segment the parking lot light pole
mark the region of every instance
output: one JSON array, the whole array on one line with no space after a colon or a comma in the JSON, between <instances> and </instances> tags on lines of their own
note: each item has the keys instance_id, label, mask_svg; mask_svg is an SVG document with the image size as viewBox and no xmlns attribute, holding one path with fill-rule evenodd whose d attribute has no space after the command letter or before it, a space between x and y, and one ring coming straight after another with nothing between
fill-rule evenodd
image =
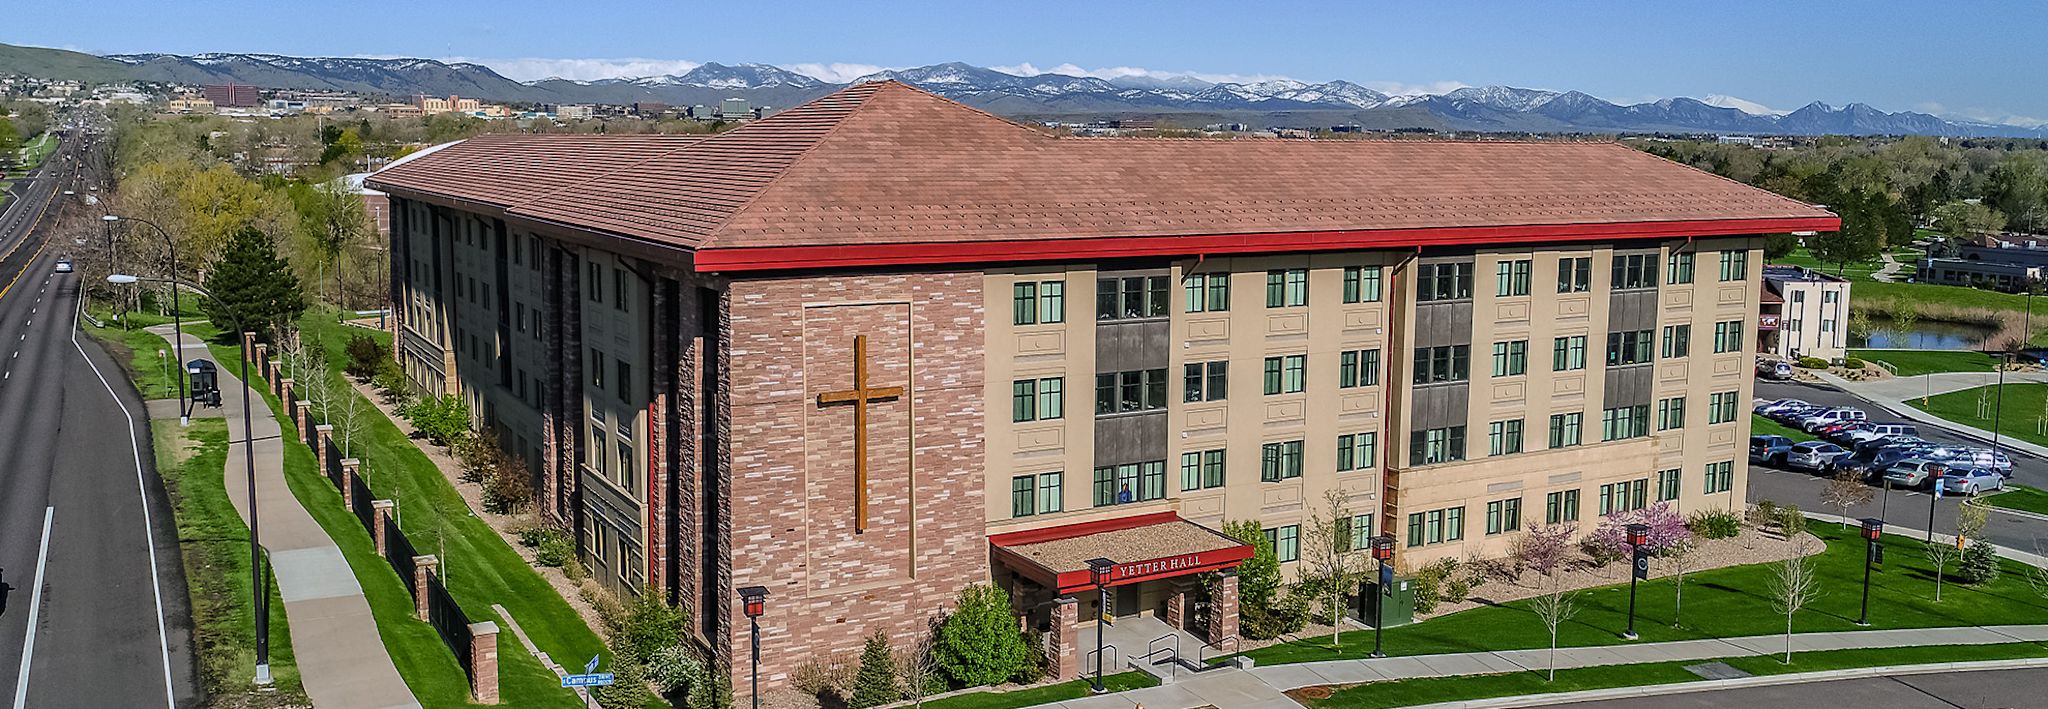
<instances>
[{"instance_id":1,"label":"parking lot light pole","mask_svg":"<svg viewBox=\"0 0 2048 709\"><path fill-rule=\"evenodd\" d=\"M1621 637L1630 640L1636 640L1639 636L1635 629L1637 590L1638 580L1644 577L1647 566L1647 552L1645 548L1649 528L1647 524L1636 523L1626 526L1627 540L1631 547L1632 564L1628 626Z\"/></svg>"},{"instance_id":2,"label":"parking lot light pole","mask_svg":"<svg viewBox=\"0 0 2048 709\"><path fill-rule=\"evenodd\" d=\"M1379 567L1379 579L1378 600L1375 605L1374 622L1374 648L1370 656L1374 658L1382 658L1386 656L1382 650L1382 639L1385 608L1393 593L1391 586L1391 560L1393 556L1394 538L1388 533L1371 538L1371 552Z\"/></svg>"},{"instance_id":3,"label":"parking lot light pole","mask_svg":"<svg viewBox=\"0 0 2048 709\"><path fill-rule=\"evenodd\" d=\"M1867 540L1865 571L1862 592L1861 609L1856 625L1868 627L1868 605L1871 575L1873 564L1881 561L1882 551L1880 540L1884 523L1880 518L1865 518L1861 520L1863 537Z\"/></svg>"},{"instance_id":4,"label":"parking lot light pole","mask_svg":"<svg viewBox=\"0 0 2048 709\"><path fill-rule=\"evenodd\" d=\"M1927 533L1927 543L1933 543L1936 520L1936 503L1942 496L1942 479L1946 467L1939 464L1931 464L1929 468L1929 475L1928 480L1930 485Z\"/></svg>"}]
</instances>

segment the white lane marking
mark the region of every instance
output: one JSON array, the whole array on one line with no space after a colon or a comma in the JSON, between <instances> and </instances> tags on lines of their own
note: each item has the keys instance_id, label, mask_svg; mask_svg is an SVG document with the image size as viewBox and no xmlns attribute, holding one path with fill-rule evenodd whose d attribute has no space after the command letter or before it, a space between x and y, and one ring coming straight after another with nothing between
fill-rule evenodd
<instances>
[{"instance_id":1,"label":"white lane marking","mask_svg":"<svg viewBox=\"0 0 2048 709\"><path fill-rule=\"evenodd\" d=\"M54 507L46 507L46 512L27 621L27 627L17 684L16 694L13 705L14 709L23 709L26 705L26 698L39 614L41 592L43 588L49 542L54 512Z\"/></svg>"},{"instance_id":2,"label":"white lane marking","mask_svg":"<svg viewBox=\"0 0 2048 709\"><path fill-rule=\"evenodd\" d=\"M72 341L78 352L102 383L127 420L134 460L139 499L143 515L146 549L148 553L152 590L156 611L156 622L159 639L162 675L165 686L166 709L176 709L161 588L158 571L158 563L154 540L154 534L144 478L141 449L136 431L137 422L108 380L78 342L79 315L82 311L83 299L79 298L75 308Z\"/></svg>"}]
</instances>

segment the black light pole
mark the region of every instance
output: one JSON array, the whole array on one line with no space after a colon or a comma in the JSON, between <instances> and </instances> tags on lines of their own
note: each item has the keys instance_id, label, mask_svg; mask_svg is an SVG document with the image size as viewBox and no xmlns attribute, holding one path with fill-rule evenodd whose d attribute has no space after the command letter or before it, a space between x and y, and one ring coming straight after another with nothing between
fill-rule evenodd
<instances>
[{"instance_id":1,"label":"black light pole","mask_svg":"<svg viewBox=\"0 0 2048 709\"><path fill-rule=\"evenodd\" d=\"M1942 478L1946 467L1939 464L1929 465L1930 469L1928 481L1930 485L1927 533L1927 543L1933 543L1933 532L1936 522L1936 503L1942 495Z\"/></svg>"},{"instance_id":2,"label":"black light pole","mask_svg":"<svg viewBox=\"0 0 2048 709\"><path fill-rule=\"evenodd\" d=\"M1857 625L1868 626L1868 607L1870 583L1873 563L1881 562L1882 548L1879 542L1884 522L1878 518L1865 518L1861 520L1863 535L1867 542L1865 571L1862 594L1861 609Z\"/></svg>"},{"instance_id":3,"label":"black light pole","mask_svg":"<svg viewBox=\"0 0 2048 709\"><path fill-rule=\"evenodd\" d=\"M1107 692L1103 682L1103 670L1106 660L1104 653L1104 638L1106 625L1110 622L1111 614L1108 580L1115 563L1107 558L1095 558L1087 562L1093 581L1099 592L1099 614L1096 627L1097 644L1096 653L1096 669L1091 691L1097 694Z\"/></svg>"},{"instance_id":4,"label":"black light pole","mask_svg":"<svg viewBox=\"0 0 2048 709\"><path fill-rule=\"evenodd\" d=\"M1383 658L1382 641L1385 607L1392 596L1392 571L1391 560L1393 556L1394 540L1391 535L1384 534L1371 538L1371 555L1379 564L1379 599L1375 604L1374 631L1374 648L1370 656L1374 658Z\"/></svg>"},{"instance_id":5,"label":"black light pole","mask_svg":"<svg viewBox=\"0 0 2048 709\"><path fill-rule=\"evenodd\" d=\"M128 217L124 219L147 225L156 231L165 241L169 256L166 278L160 279L170 283L172 299L171 310L175 336L173 344L174 357L180 365L180 371L176 378L180 400L181 425L189 425L190 408L187 399L185 375L183 371L181 311L177 277L177 262L174 242L165 230L153 222L144 219ZM109 224L123 220L121 216L110 214L102 215L102 220Z\"/></svg>"},{"instance_id":6,"label":"black light pole","mask_svg":"<svg viewBox=\"0 0 2048 709\"><path fill-rule=\"evenodd\" d=\"M1637 581L1647 576L1648 555L1645 547L1649 528L1646 524L1636 523L1626 526L1627 541L1631 545L1632 557L1632 568L1628 626L1622 635L1623 639L1634 640L1639 637L1635 629L1635 624L1637 593Z\"/></svg>"},{"instance_id":7,"label":"black light pole","mask_svg":"<svg viewBox=\"0 0 2048 709\"><path fill-rule=\"evenodd\" d=\"M765 599L770 592L763 586L751 586L738 589L738 593L742 596L745 613L750 620L751 630L751 639L752 671L751 686L752 704L755 709L759 709L761 703L759 687L760 637L760 628L758 618L765 613Z\"/></svg>"},{"instance_id":8,"label":"black light pole","mask_svg":"<svg viewBox=\"0 0 2048 709\"><path fill-rule=\"evenodd\" d=\"M2001 449L2001 430L2003 385L2010 358L2010 352L2001 352L1998 370L1998 379L1994 412L1993 441L1993 451L1995 456ZM2024 340L2020 346L2024 348Z\"/></svg>"},{"instance_id":9,"label":"black light pole","mask_svg":"<svg viewBox=\"0 0 2048 709\"><path fill-rule=\"evenodd\" d=\"M249 519L252 586L255 613L256 655L255 684L269 686L272 682L268 658L268 613L267 574L264 570L260 541L260 516L258 512L252 407L248 367L250 358L246 352L240 358L244 431L244 442ZM214 302L234 322L237 333L244 331L243 322L238 312L209 292L188 284L191 289ZM178 283L173 279L144 278L120 273L107 276L108 282L114 284L133 284L143 281L169 281L174 287ZM180 356L179 376L182 383L185 366Z\"/></svg>"}]
</instances>

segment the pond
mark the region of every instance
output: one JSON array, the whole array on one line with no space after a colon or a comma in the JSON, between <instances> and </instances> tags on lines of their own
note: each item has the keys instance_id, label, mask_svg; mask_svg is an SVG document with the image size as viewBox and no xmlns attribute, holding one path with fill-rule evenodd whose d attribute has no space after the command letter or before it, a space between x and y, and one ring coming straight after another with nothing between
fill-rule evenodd
<instances>
[{"instance_id":1,"label":"pond","mask_svg":"<svg viewBox=\"0 0 2048 709\"><path fill-rule=\"evenodd\" d=\"M1995 332L1993 328L1967 323L1921 320L1914 323L1911 329L1903 333L1897 332L1889 318L1871 318L1870 332L1864 337L1850 336L1850 348L1883 349L1966 350L1978 349L1984 341Z\"/></svg>"}]
</instances>

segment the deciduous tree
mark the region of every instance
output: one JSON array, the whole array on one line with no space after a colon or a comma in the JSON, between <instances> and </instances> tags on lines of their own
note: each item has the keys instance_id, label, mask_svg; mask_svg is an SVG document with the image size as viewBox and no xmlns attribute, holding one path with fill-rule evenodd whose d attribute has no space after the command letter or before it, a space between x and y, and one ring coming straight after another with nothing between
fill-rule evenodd
<instances>
[{"instance_id":1,"label":"deciduous tree","mask_svg":"<svg viewBox=\"0 0 2048 709\"><path fill-rule=\"evenodd\" d=\"M1807 557L1812 538L1805 535L1793 535L1788 542L1790 556L1775 566L1769 587L1774 609L1785 617L1784 662L1790 665L1792 658L1792 631L1796 614L1820 594L1818 574L1813 561Z\"/></svg>"}]
</instances>

